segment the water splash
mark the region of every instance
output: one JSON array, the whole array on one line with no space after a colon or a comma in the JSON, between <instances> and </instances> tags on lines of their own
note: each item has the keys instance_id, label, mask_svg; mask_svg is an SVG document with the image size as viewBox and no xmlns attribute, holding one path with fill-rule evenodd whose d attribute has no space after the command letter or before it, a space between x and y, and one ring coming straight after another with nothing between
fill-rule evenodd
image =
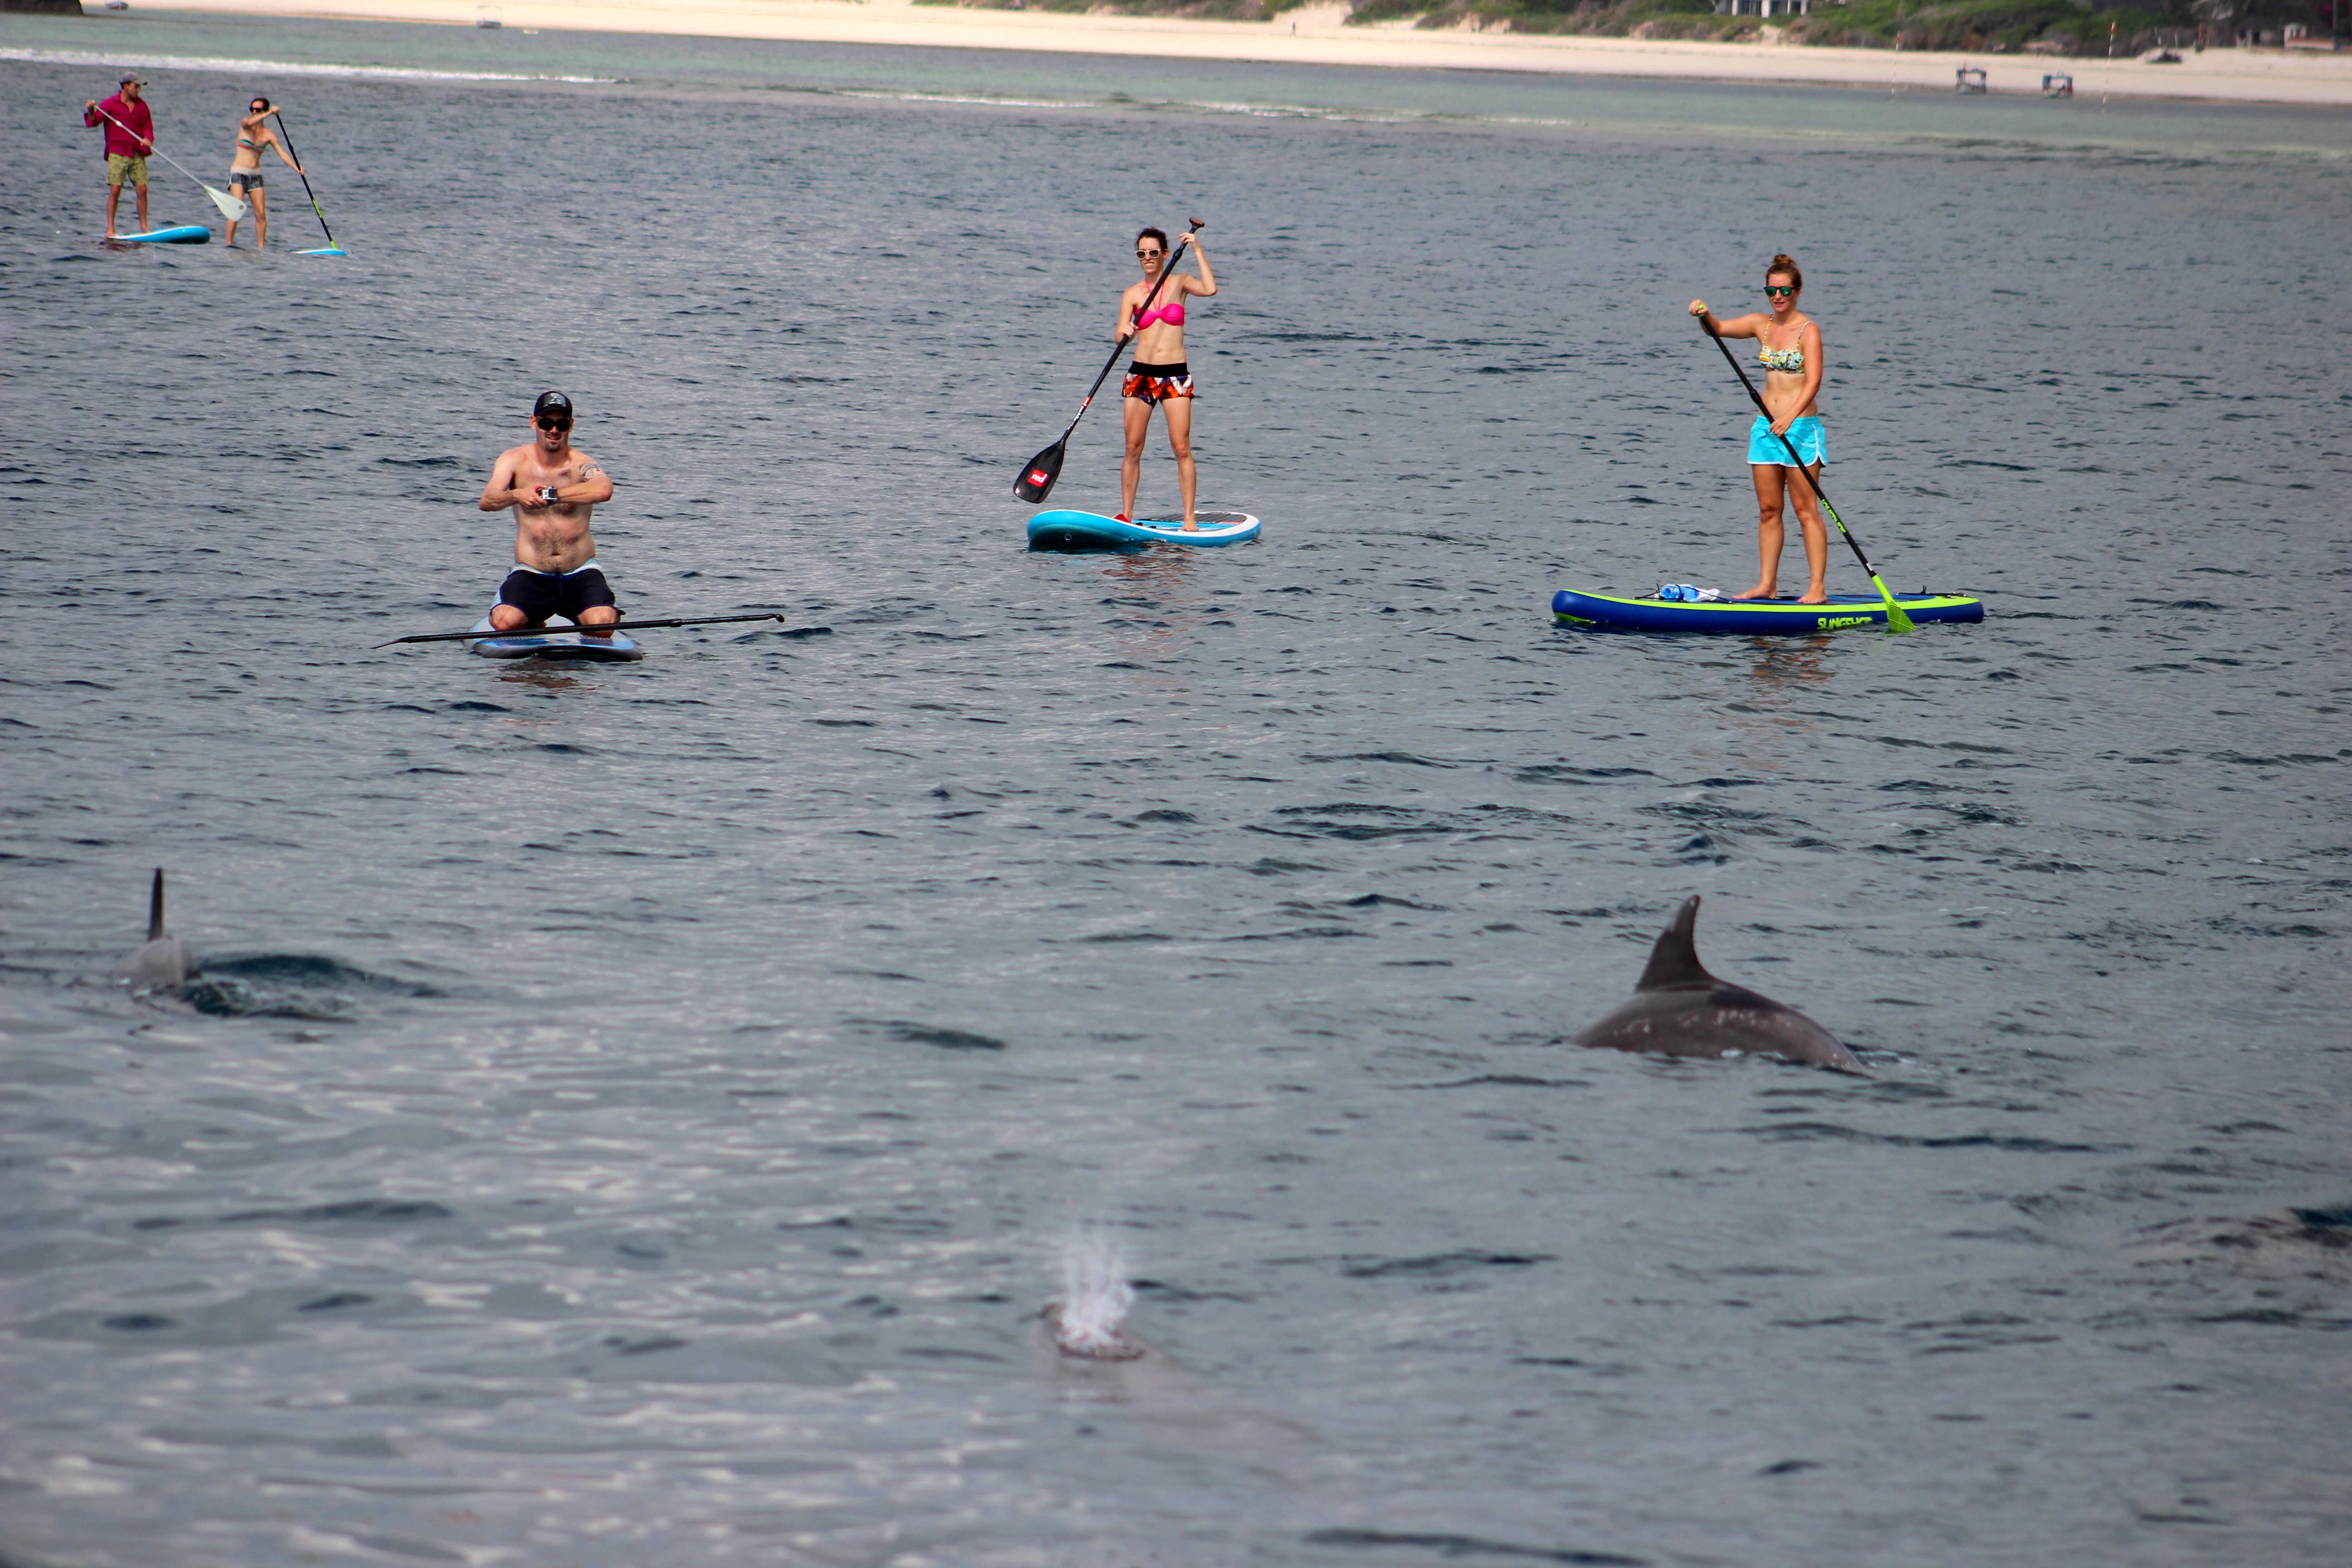
<instances>
[{"instance_id":1,"label":"water splash","mask_svg":"<svg viewBox=\"0 0 2352 1568\"><path fill-rule=\"evenodd\" d=\"M1044 1312L1057 1347L1066 1354L1094 1360L1131 1360L1141 1356L1144 1351L1120 1332L1134 1299L1124 1252L1117 1240L1097 1230L1087 1228L1065 1242L1061 1256L1064 1282L1063 1298L1048 1305Z\"/></svg>"}]
</instances>

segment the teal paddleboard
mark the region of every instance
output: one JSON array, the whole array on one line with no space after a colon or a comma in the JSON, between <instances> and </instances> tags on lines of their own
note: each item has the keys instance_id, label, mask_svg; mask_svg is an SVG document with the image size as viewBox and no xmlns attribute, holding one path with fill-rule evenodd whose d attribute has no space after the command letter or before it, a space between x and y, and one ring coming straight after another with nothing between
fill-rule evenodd
<instances>
[{"instance_id":1,"label":"teal paddleboard","mask_svg":"<svg viewBox=\"0 0 2352 1568\"><path fill-rule=\"evenodd\" d=\"M206 226L191 225L164 228L134 235L110 237L106 242L119 244L207 244L213 237Z\"/></svg>"},{"instance_id":2,"label":"teal paddleboard","mask_svg":"<svg viewBox=\"0 0 2352 1568\"><path fill-rule=\"evenodd\" d=\"M1129 521L1080 510L1051 510L1035 514L1026 526L1030 549L1040 551L1131 550L1147 544L1168 543L1197 547L1219 546L1253 541L1260 534L1260 521L1250 514L1228 511L1197 512L1195 529L1185 529L1181 518L1145 518Z\"/></svg>"}]
</instances>

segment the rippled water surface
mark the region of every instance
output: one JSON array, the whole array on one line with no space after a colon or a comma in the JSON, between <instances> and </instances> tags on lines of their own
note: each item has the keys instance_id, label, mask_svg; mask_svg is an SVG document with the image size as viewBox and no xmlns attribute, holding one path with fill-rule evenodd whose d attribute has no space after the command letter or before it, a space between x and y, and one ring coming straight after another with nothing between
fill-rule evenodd
<instances>
[{"instance_id":1,"label":"rippled water surface","mask_svg":"<svg viewBox=\"0 0 2352 1568\"><path fill-rule=\"evenodd\" d=\"M1986 136L1951 132L1952 104L1812 91L1463 79L936 53L551 39L542 74L630 78L600 85L152 68L163 146L211 179L247 93L278 94L348 260L295 258L317 226L273 163L274 250L102 251L96 142L77 114L111 72L55 58L71 25L6 20L0 103L20 176L1 191L0 1030L6 1070L0 1275L0 1557L20 1565L353 1563L2338 1563L2352 1515L2343 1456L2352 1287L2346 917L2347 169L2313 153L2312 118L2179 106L2104 142L2042 104L1984 103ZM1832 494L1897 584L1980 593L1983 626L1765 641L1609 637L1552 626L1555 587L1744 583L1753 563L1741 394L1680 306L1748 302L1774 249L1799 255L1829 344ZM1261 544L1196 554L1030 555L1009 485L1098 367L1134 226L1203 216L1223 292L1188 320L1205 501L1264 516ZM597 521L602 557L635 617L781 607L784 629L648 632L640 665L521 668L388 637L466 626L495 590L509 541L472 499L545 385L568 389L620 492ZM1879 1077L1587 1054L1564 1038L1623 998L1668 912L1696 891L1708 963L1821 1019ZM465 30L90 23L125 56L448 69ZM1078 1363L1043 1345L1036 1312L1119 1257L1142 1360ZM161 863L204 977L184 995L135 1000L108 983ZM1115 500L1114 410L1096 408L1055 501ZM158 219L208 216L194 182L156 166Z\"/></svg>"}]
</instances>

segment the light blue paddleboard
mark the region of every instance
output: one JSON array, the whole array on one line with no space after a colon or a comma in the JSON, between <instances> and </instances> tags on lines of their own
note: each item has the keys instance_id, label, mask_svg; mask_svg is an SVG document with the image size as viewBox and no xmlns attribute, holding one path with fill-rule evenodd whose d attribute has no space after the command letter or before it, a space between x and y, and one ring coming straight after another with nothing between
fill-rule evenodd
<instances>
[{"instance_id":1,"label":"light blue paddleboard","mask_svg":"<svg viewBox=\"0 0 2352 1568\"><path fill-rule=\"evenodd\" d=\"M1152 543L1171 543L1198 547L1219 546L1253 541L1260 532L1260 520L1249 514L1227 511L1196 513L1196 529L1185 530L1181 519L1145 518L1131 522L1080 510L1051 510L1034 515L1027 526L1029 548L1039 551L1130 550Z\"/></svg>"},{"instance_id":2,"label":"light blue paddleboard","mask_svg":"<svg viewBox=\"0 0 2352 1568\"><path fill-rule=\"evenodd\" d=\"M494 632L488 616L484 616L473 630L485 636L467 644L473 653L486 657L509 659L535 658L546 659L583 661L625 661L643 658L643 652L627 635L617 632L608 636L592 636L570 629L573 624L562 616L551 616L541 629L500 635Z\"/></svg>"},{"instance_id":3,"label":"light blue paddleboard","mask_svg":"<svg viewBox=\"0 0 2352 1568\"><path fill-rule=\"evenodd\" d=\"M297 256L320 256L346 257L349 253L337 246L296 251Z\"/></svg>"},{"instance_id":4,"label":"light blue paddleboard","mask_svg":"<svg viewBox=\"0 0 2352 1568\"><path fill-rule=\"evenodd\" d=\"M207 244L213 237L206 226L191 225L165 228L132 235L119 235L111 237L107 243L124 244Z\"/></svg>"}]
</instances>

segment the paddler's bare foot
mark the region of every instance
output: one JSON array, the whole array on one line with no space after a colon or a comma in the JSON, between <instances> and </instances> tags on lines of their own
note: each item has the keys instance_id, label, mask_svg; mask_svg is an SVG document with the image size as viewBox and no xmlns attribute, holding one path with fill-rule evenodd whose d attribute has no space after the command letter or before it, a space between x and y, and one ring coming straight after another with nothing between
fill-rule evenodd
<instances>
[{"instance_id":1,"label":"paddler's bare foot","mask_svg":"<svg viewBox=\"0 0 2352 1568\"><path fill-rule=\"evenodd\" d=\"M1770 599L1776 597L1776 584L1765 583L1742 593L1729 596L1730 602L1743 602Z\"/></svg>"},{"instance_id":2,"label":"paddler's bare foot","mask_svg":"<svg viewBox=\"0 0 2352 1568\"><path fill-rule=\"evenodd\" d=\"M1795 601L1801 605L1823 605L1829 602L1827 593L1818 590L1813 590Z\"/></svg>"}]
</instances>

